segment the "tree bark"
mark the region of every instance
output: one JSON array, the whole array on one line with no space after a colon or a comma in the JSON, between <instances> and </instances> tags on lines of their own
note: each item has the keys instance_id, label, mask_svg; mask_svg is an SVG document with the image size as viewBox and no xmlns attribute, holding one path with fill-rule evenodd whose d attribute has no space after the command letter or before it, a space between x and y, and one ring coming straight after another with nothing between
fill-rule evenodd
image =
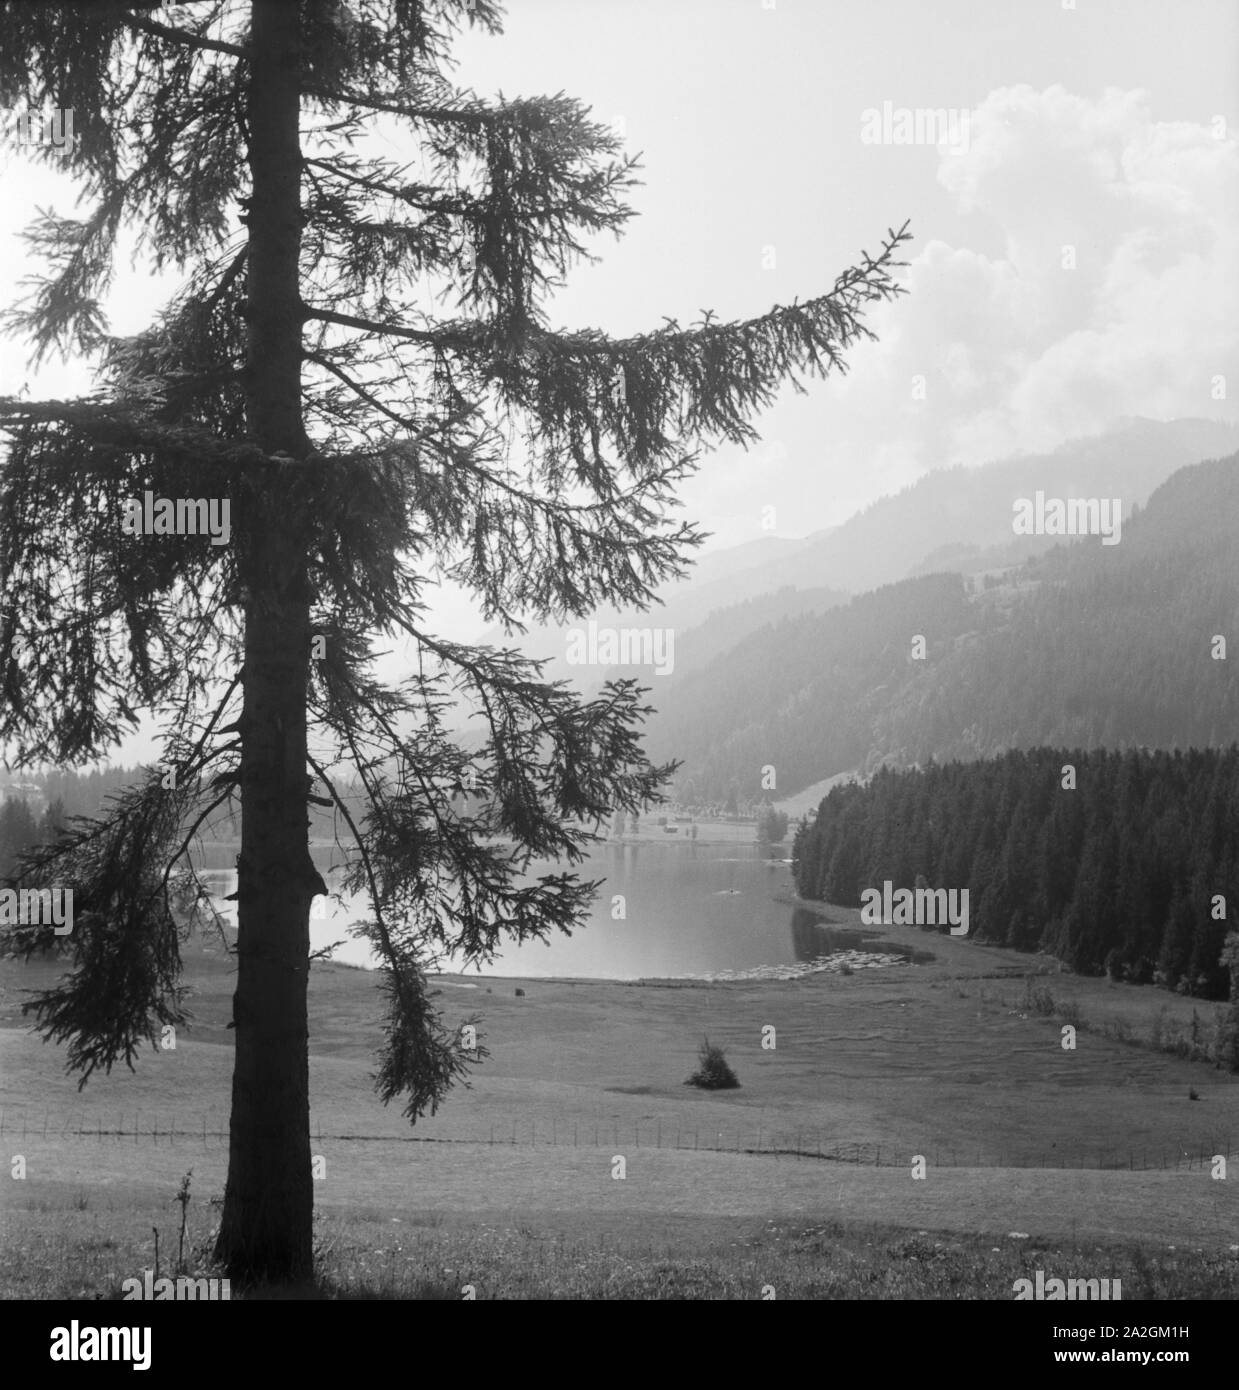
<instances>
[{"instance_id":1,"label":"tree bark","mask_svg":"<svg viewBox=\"0 0 1239 1390\"><path fill-rule=\"evenodd\" d=\"M309 858L307 826L306 692L311 635L305 523L272 474L246 488L237 563L246 592L241 769L242 845L238 866L237 978L234 999L235 1047L228 1176L216 1253L232 1278L245 1282L301 1282L313 1276L307 1003L310 900L323 887ZM308 451L301 408L299 5L284 0L253 0L252 63L248 97L249 161L252 179L248 253L248 434L265 452L304 458Z\"/></svg>"}]
</instances>

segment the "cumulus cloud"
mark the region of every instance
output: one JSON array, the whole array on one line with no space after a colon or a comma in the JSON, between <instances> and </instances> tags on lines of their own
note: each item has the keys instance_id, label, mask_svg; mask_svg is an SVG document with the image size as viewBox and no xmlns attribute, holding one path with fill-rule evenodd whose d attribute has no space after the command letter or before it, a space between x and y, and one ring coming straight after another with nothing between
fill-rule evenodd
<instances>
[{"instance_id":1,"label":"cumulus cloud","mask_svg":"<svg viewBox=\"0 0 1239 1390\"><path fill-rule=\"evenodd\" d=\"M1048 449L1068 438L1101 431L1120 417L1235 416L1233 401L1239 382L1235 329L1239 318L1239 149L1218 125L1155 121L1145 92L1112 90L1090 99L1054 86L1041 92L1023 84L993 91L973 114L967 151L939 150L938 179L975 235L970 246L930 240L909 260L908 295L873 316L881 341L856 353L851 376L832 387L831 419L851 441L849 465L872 474L875 452L888 461L887 486L908 481L926 468L955 463L974 465L1017 452ZM1231 402L1214 398L1215 381L1226 375ZM924 378L924 400L917 400L916 379Z\"/></svg>"}]
</instances>

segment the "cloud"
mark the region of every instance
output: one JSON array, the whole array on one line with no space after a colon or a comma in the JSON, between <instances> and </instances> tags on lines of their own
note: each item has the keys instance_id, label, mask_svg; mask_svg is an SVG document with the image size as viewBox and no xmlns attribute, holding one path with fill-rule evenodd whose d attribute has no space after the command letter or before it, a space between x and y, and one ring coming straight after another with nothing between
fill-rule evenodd
<instances>
[{"instance_id":1,"label":"cloud","mask_svg":"<svg viewBox=\"0 0 1239 1390\"><path fill-rule=\"evenodd\" d=\"M1040 92L1021 84L992 91L974 113L966 152L939 151L938 180L972 233L969 246L932 239L909 260L907 296L877 310L871 321L881 340L854 353L851 376L829 387L831 430L850 442L844 463L874 481L874 457L886 459L885 487L902 485L930 467L959 463L974 465L1017 452L1051 448L1065 439L1102 430L1121 417L1236 416L1233 402L1239 383L1236 339L1239 299L1239 147L1210 125L1154 121L1145 92L1112 89L1091 100L1054 86ZM1231 401L1213 399L1213 384L1225 374ZM916 379L924 378L924 400L915 399Z\"/></svg>"}]
</instances>

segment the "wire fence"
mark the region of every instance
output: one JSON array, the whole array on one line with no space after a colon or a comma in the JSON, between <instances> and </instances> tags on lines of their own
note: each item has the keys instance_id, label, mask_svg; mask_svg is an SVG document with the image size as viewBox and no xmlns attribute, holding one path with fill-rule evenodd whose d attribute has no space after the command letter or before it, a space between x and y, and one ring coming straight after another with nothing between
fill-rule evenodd
<instances>
[{"instance_id":1,"label":"wire fence","mask_svg":"<svg viewBox=\"0 0 1239 1390\"><path fill-rule=\"evenodd\" d=\"M316 1130L312 1137L317 1144L447 1145L459 1148L496 1147L607 1149L611 1153L650 1148L711 1152L880 1167L909 1168L918 1156L933 1168L1003 1168L1103 1170L1212 1170L1218 1157L1238 1156L1232 1138L1176 1148L1075 1146L1060 1141L1008 1149L930 1142L919 1145L833 1140L817 1130L756 1122L720 1127L657 1116L636 1122L608 1119L540 1118L500 1120L470 1134L443 1136L348 1133ZM216 1113L191 1118L123 1112L112 1115L72 1116L0 1107L0 1139L8 1143L42 1141L155 1146L197 1141L207 1153L228 1149L229 1135L226 1120Z\"/></svg>"}]
</instances>

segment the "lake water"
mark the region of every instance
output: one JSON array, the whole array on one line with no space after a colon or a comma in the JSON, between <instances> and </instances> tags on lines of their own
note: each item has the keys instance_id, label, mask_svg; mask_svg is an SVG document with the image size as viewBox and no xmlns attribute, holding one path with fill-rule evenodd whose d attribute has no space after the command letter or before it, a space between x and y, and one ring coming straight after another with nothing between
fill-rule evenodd
<instances>
[{"instance_id":1,"label":"lake water","mask_svg":"<svg viewBox=\"0 0 1239 1390\"><path fill-rule=\"evenodd\" d=\"M789 864L759 858L756 845L621 843L601 845L574 870L582 880L602 879L588 922L569 938L558 932L548 941L506 945L481 975L620 979L717 976L730 974L786 976L840 965L845 958L853 965L887 964L911 954L909 947L869 939L879 934L870 929L838 928L817 914L788 903L794 891ZM360 899L341 908L328 902L326 918L310 922L314 949L346 936L348 922L365 914ZM236 889L235 869L201 872L222 916L235 927L237 906L221 899ZM360 965L374 965L368 943L351 940L334 953L337 960ZM565 866L549 862L535 863L530 875L565 871ZM613 920L613 898L622 896L624 917ZM329 886L336 889L338 880L328 875Z\"/></svg>"}]
</instances>

